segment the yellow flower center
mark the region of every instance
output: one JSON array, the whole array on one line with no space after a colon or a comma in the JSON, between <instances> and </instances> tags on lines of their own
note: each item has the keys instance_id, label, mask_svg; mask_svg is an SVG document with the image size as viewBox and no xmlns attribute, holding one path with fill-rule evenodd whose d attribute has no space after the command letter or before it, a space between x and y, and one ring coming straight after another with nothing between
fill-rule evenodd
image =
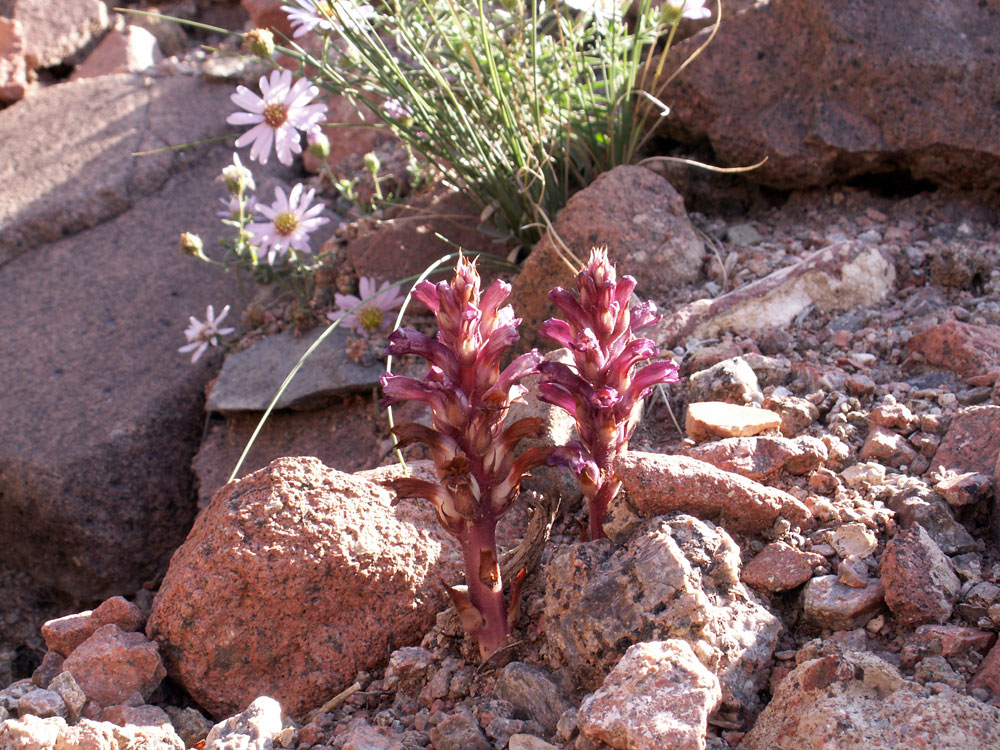
<instances>
[{"instance_id":1,"label":"yellow flower center","mask_svg":"<svg viewBox=\"0 0 1000 750\"><path fill-rule=\"evenodd\" d=\"M299 226L299 219L295 214L287 212L278 215L274 220L274 226L277 233L283 236L291 235Z\"/></svg>"},{"instance_id":2,"label":"yellow flower center","mask_svg":"<svg viewBox=\"0 0 1000 750\"><path fill-rule=\"evenodd\" d=\"M356 316L358 321L364 330L369 333L374 333L380 329L384 320L384 313L380 308L372 306L367 306L360 309Z\"/></svg>"},{"instance_id":3,"label":"yellow flower center","mask_svg":"<svg viewBox=\"0 0 1000 750\"><path fill-rule=\"evenodd\" d=\"M265 106L263 114L264 120L271 128L278 128L287 121L288 109L286 105L280 102L274 102Z\"/></svg>"}]
</instances>

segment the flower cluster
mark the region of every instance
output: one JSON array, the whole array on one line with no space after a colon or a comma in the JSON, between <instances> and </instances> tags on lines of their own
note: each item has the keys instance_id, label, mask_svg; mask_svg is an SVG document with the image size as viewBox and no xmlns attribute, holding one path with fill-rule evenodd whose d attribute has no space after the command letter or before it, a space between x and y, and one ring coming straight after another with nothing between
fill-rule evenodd
<instances>
[{"instance_id":1,"label":"flower cluster","mask_svg":"<svg viewBox=\"0 0 1000 750\"><path fill-rule=\"evenodd\" d=\"M658 320L652 302L630 307L630 298L637 282L627 275L619 281L605 249L594 249L585 268L576 277L578 297L560 287L551 290L549 298L565 315L567 320L552 318L543 323L541 331L543 336L569 349L574 357L575 369L558 362L541 363L542 381L539 387L539 399L565 409L575 419L580 440L572 441L552 454L549 462L567 467L574 473L588 502L591 539L604 537L603 524L608 504L621 488L614 469L617 457L625 450L641 416L642 400L654 384L677 381L677 365L669 361L657 361L635 371L637 363L656 356L658 352L650 339L636 337L634 333Z\"/></svg>"},{"instance_id":2,"label":"flower cluster","mask_svg":"<svg viewBox=\"0 0 1000 750\"><path fill-rule=\"evenodd\" d=\"M412 329L399 329L389 337L391 355L417 354L430 362L429 372L423 381L388 374L382 378L385 406L409 399L426 403L432 410L432 428L413 423L400 425L393 430L401 442L420 441L430 447L439 483L409 478L395 480L398 497L420 497L431 501L441 524L462 546L468 588L448 590L467 632L477 641L484 659L504 643L518 614L519 582L512 584L510 609L504 600L495 542L496 524L516 500L522 478L529 470L545 462L552 449L537 446L515 457L515 450L521 439L538 434L541 419L525 418L503 428L509 405L526 391L517 381L536 370L543 357L536 351L521 355L502 371L500 365L504 353L518 340L517 321L510 306L500 306L510 293L510 285L497 279L481 295L480 278L474 264L459 256L454 279L436 284L425 281L418 285L412 294L434 312L440 329L436 340Z\"/></svg>"}]
</instances>

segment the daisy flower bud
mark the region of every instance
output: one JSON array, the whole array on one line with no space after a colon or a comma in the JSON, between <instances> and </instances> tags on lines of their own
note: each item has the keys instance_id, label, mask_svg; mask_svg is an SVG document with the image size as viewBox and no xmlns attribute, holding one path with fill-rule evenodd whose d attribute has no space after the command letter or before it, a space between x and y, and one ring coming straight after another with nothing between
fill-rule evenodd
<instances>
[{"instance_id":1,"label":"daisy flower bud","mask_svg":"<svg viewBox=\"0 0 1000 750\"><path fill-rule=\"evenodd\" d=\"M575 367L556 362L545 362L540 365L542 380L539 386L539 398L565 410L575 419L580 440L556 449L548 463L562 465L574 473L588 502L591 539L604 537L603 524L608 504L621 487L613 470L618 456L625 451L641 416L643 399L654 385L678 381L677 367L673 362L657 361L636 370L638 363L655 357L659 352L649 339L635 336L636 331L659 320L652 302L630 307L630 298L636 283L629 275L617 281L615 268L608 258L606 249L594 249L585 268L577 275L577 295L559 287L550 291L549 298L566 316L566 320L552 318L542 324L541 335L572 351Z\"/></svg>"},{"instance_id":2,"label":"daisy flower bud","mask_svg":"<svg viewBox=\"0 0 1000 750\"><path fill-rule=\"evenodd\" d=\"M504 427L509 405L524 391L516 382L536 370L543 357L535 351L520 356L501 371L503 355L518 339L516 320L510 307L499 307L510 293L510 285L497 279L482 295L476 266L460 255L453 280L433 284L425 280L412 293L436 315L439 331L434 339L412 329L400 329L391 334L389 352L394 355L415 354L427 360L430 366L424 381L388 374L382 377L383 406L413 399L427 404L432 412L432 427L404 423L393 430L400 442L421 441L430 448L439 482L404 478L394 482L398 497L421 497L431 502L443 527L458 540L462 547L468 585L463 589L448 589L468 633L477 641L484 659L505 643L518 613L519 583L512 584L510 609L504 599L495 540L496 524L517 498L522 478L530 469L545 462L552 449L538 446L515 457L515 449L522 438L538 435L542 420L528 417Z\"/></svg>"},{"instance_id":3,"label":"daisy flower bud","mask_svg":"<svg viewBox=\"0 0 1000 750\"><path fill-rule=\"evenodd\" d=\"M185 232L180 235L180 240L179 245L181 254L194 257L200 257L203 253L203 242L199 235L189 232Z\"/></svg>"},{"instance_id":4,"label":"daisy flower bud","mask_svg":"<svg viewBox=\"0 0 1000 750\"><path fill-rule=\"evenodd\" d=\"M315 156L321 159L326 159L330 153L330 142L328 138L319 128L315 128L307 133L308 150Z\"/></svg>"},{"instance_id":5,"label":"daisy flower bud","mask_svg":"<svg viewBox=\"0 0 1000 750\"><path fill-rule=\"evenodd\" d=\"M251 54L263 59L268 60L273 57L275 50L275 46L273 34L270 30L261 28L255 28L248 32L244 35L242 44L243 48Z\"/></svg>"},{"instance_id":6,"label":"daisy flower bud","mask_svg":"<svg viewBox=\"0 0 1000 750\"><path fill-rule=\"evenodd\" d=\"M252 173L247 167L243 166L238 154L239 153L233 152L233 163L223 168L222 173L222 179L228 191L233 195L247 190L251 191L255 190L256 186Z\"/></svg>"}]
</instances>

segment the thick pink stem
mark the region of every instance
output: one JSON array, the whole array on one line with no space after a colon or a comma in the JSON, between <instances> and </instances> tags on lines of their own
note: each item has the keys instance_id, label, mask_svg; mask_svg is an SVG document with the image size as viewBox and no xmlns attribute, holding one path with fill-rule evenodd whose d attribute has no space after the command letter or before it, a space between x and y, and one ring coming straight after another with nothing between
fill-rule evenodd
<instances>
[{"instance_id":1,"label":"thick pink stem","mask_svg":"<svg viewBox=\"0 0 1000 750\"><path fill-rule=\"evenodd\" d=\"M495 533L496 519L489 515L484 515L468 526L462 542L469 598L482 617L482 624L469 633L477 641L482 658L486 658L504 645L509 634L506 604L503 595L502 584L496 551Z\"/></svg>"},{"instance_id":2,"label":"thick pink stem","mask_svg":"<svg viewBox=\"0 0 1000 750\"><path fill-rule=\"evenodd\" d=\"M595 495L588 500L590 540L605 538L603 526L610 501L614 498L620 488L620 483L613 479L606 479Z\"/></svg>"}]
</instances>

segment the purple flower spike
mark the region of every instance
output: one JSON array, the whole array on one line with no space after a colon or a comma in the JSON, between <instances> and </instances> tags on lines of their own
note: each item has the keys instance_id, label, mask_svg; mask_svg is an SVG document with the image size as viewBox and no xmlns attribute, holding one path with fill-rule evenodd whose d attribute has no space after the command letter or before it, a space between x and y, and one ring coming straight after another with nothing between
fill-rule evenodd
<instances>
[{"instance_id":1,"label":"purple flower spike","mask_svg":"<svg viewBox=\"0 0 1000 750\"><path fill-rule=\"evenodd\" d=\"M613 472L618 456L625 450L639 420L643 399L653 385L678 381L678 367L671 361L656 361L636 370L638 364L656 356L658 352L652 341L634 335L637 329L651 325L659 319L652 303L639 304L630 309L630 298L637 282L630 275L617 280L616 270L607 257L607 250L594 248L585 268L577 275L577 295L558 287L549 292L549 299L566 315L567 320L549 319L540 327L542 335L569 349L574 357L575 369L559 363L543 363L539 368L543 376L539 388L539 398L565 410L574 417L580 439L558 449L549 458L550 464L563 466L574 473L588 502L591 539L604 538L603 524L609 502L620 490L620 482Z\"/></svg>"},{"instance_id":2,"label":"purple flower spike","mask_svg":"<svg viewBox=\"0 0 1000 750\"><path fill-rule=\"evenodd\" d=\"M504 645L519 611L519 579L512 583L510 608L504 598L495 540L496 523L518 497L522 477L534 467L545 464L551 448L533 448L514 457L520 440L537 435L540 421L526 418L503 429L510 404L525 391L516 381L536 371L543 357L535 351L522 355L501 371L502 356L518 340L517 321L510 307L499 307L510 293L510 285L497 280L482 295L476 266L460 255L453 280L436 283L422 282L413 295L435 313L439 330L436 340L410 329L399 329L389 336L391 354L417 354L431 364L423 381L388 374L382 378L383 405L416 399L431 406L432 428L409 423L397 426L393 432L401 442L422 441L431 449L438 483L406 478L395 481L398 496L423 498L431 502L443 527L461 543L468 587L448 589L464 627L477 642L484 659Z\"/></svg>"}]
</instances>

